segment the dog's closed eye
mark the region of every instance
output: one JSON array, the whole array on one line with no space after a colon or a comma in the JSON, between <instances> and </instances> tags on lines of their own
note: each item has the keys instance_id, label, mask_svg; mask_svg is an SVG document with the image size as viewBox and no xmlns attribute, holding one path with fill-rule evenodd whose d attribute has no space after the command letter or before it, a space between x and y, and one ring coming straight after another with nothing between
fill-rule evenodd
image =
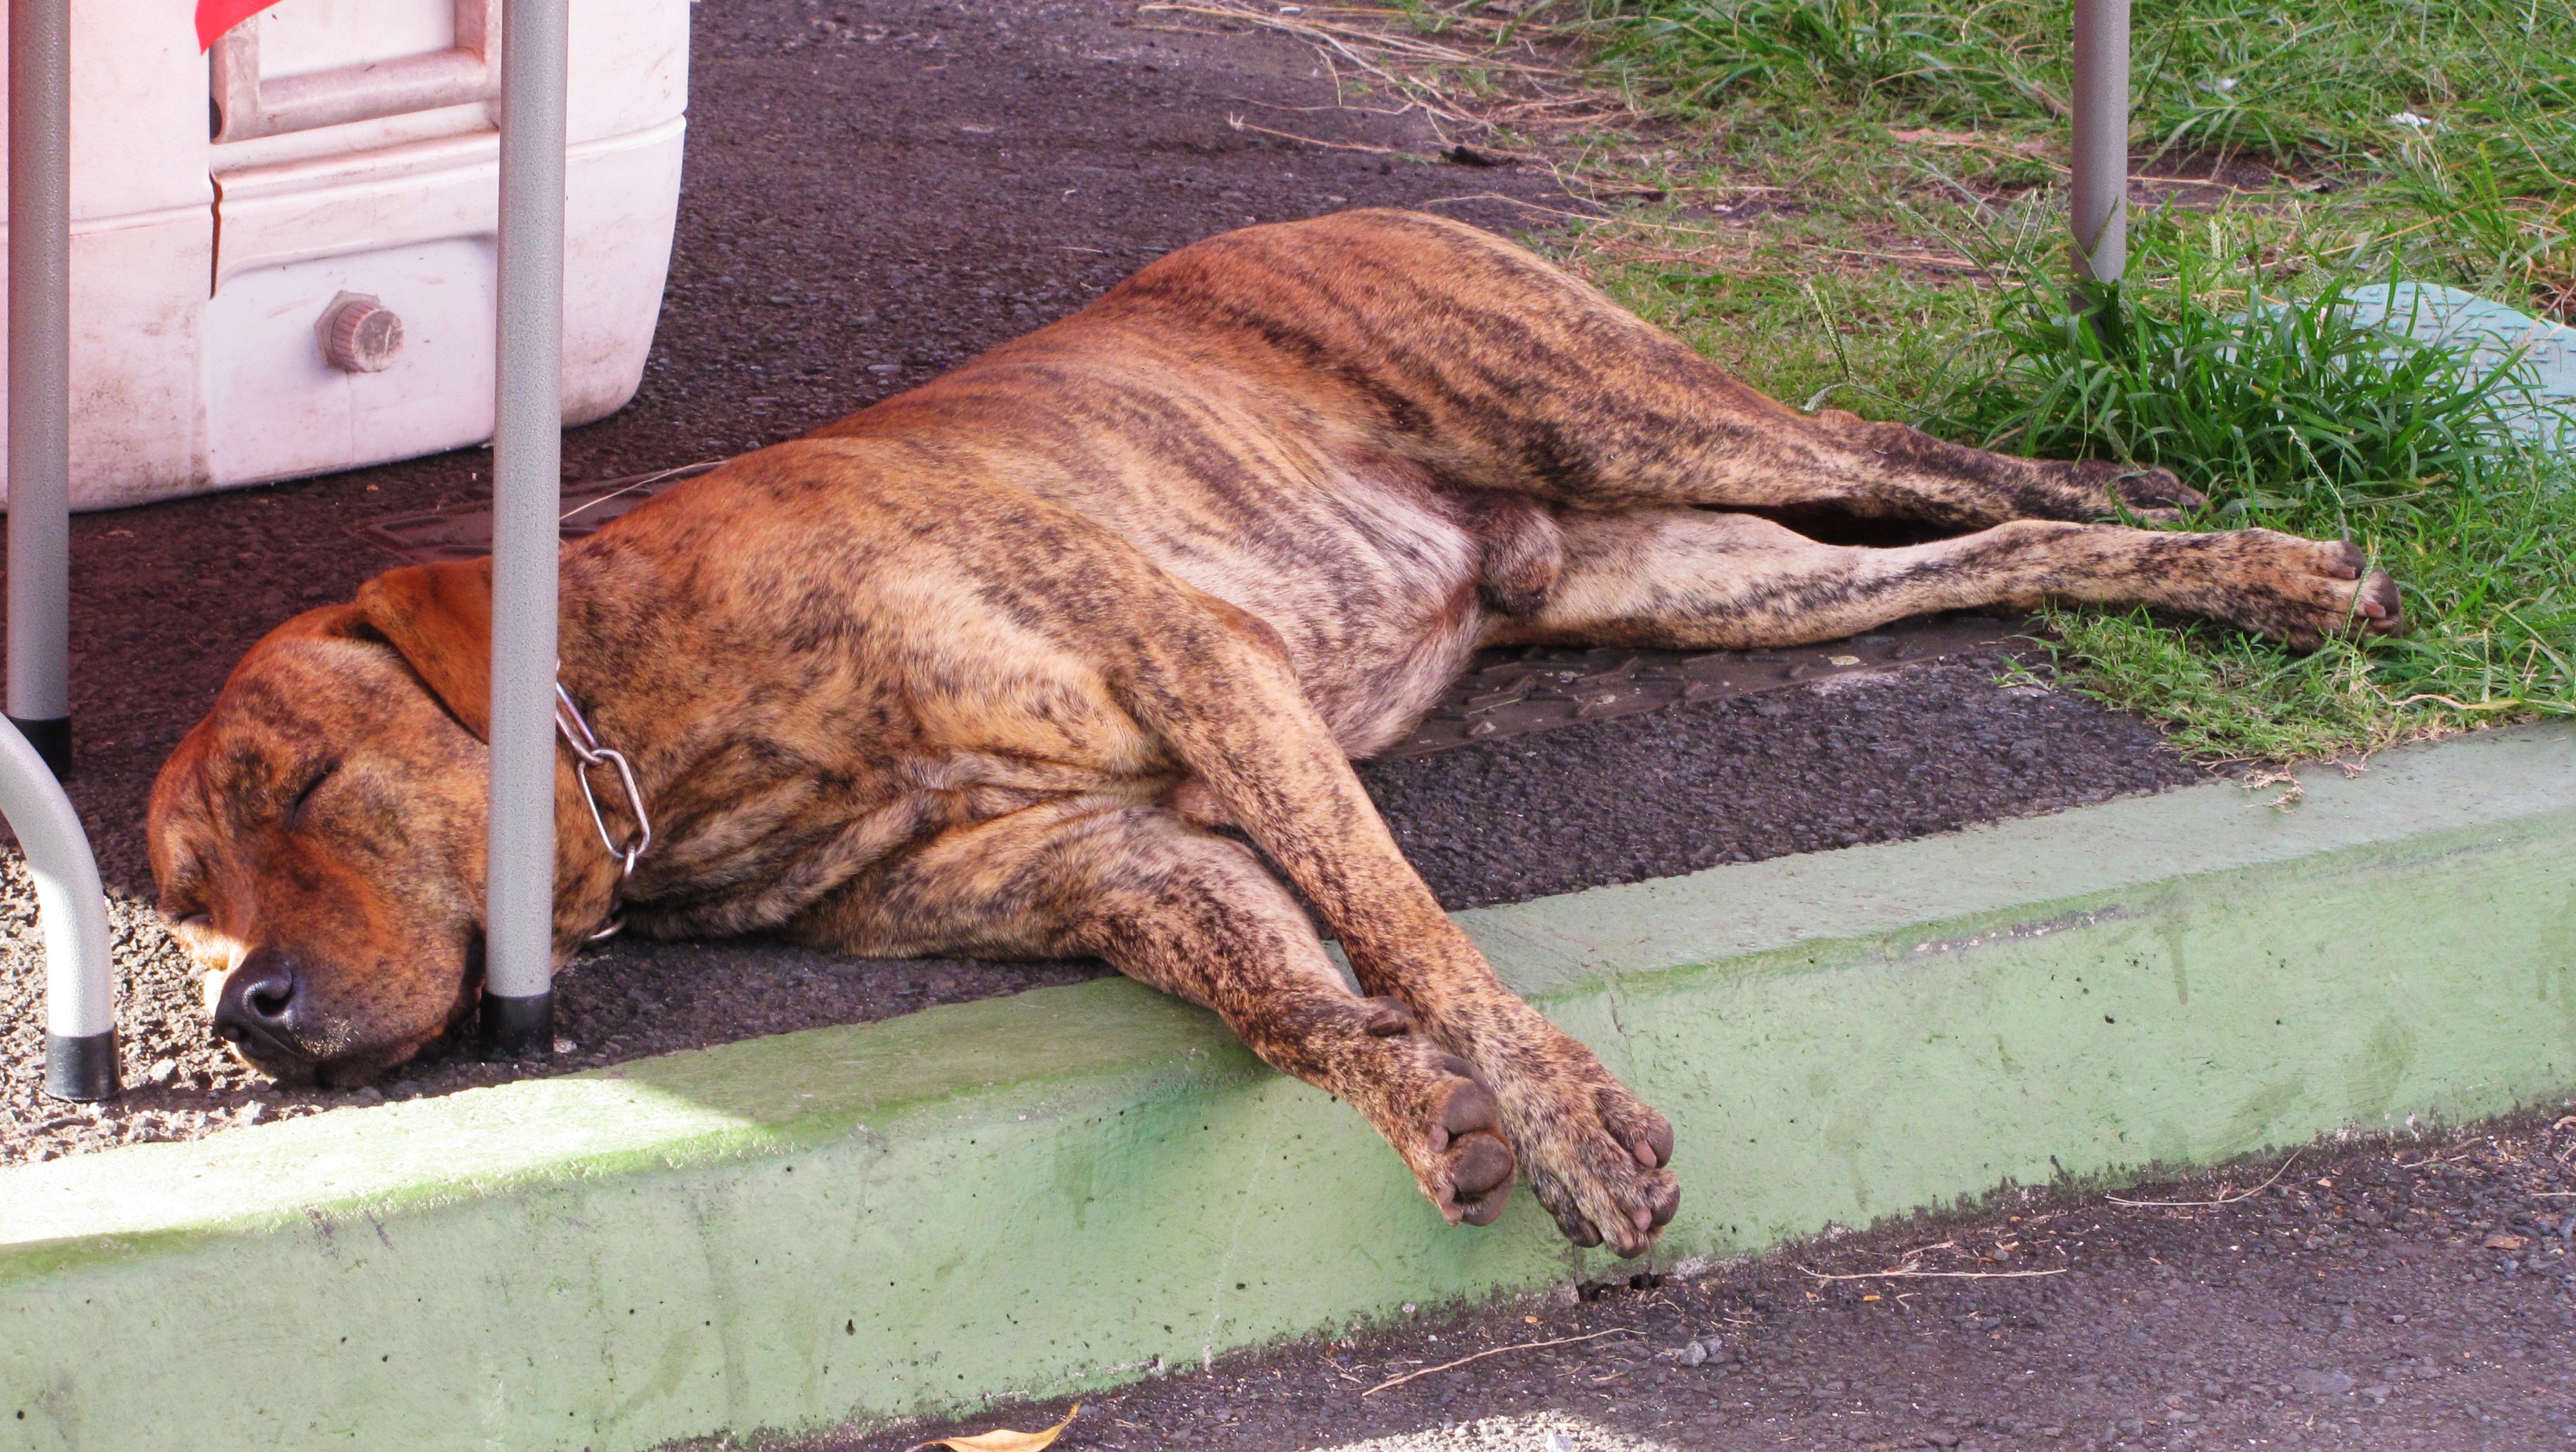
<instances>
[{"instance_id":1,"label":"dog's closed eye","mask_svg":"<svg viewBox=\"0 0 2576 1452\"><path fill-rule=\"evenodd\" d=\"M284 822L286 830L292 832L299 828L316 793L338 770L339 762L335 760L326 764L297 794L286 812Z\"/></svg>"},{"instance_id":2,"label":"dog's closed eye","mask_svg":"<svg viewBox=\"0 0 2576 1452\"><path fill-rule=\"evenodd\" d=\"M232 950L232 942L216 931L211 915L204 911L194 911L173 917L170 923L171 932L190 953L203 961L228 961Z\"/></svg>"}]
</instances>

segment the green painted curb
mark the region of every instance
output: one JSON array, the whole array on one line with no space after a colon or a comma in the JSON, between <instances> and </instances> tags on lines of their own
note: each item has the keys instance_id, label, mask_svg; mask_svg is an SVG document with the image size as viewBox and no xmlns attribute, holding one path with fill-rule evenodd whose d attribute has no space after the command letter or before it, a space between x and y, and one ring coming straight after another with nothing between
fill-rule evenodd
<instances>
[{"instance_id":1,"label":"green painted curb","mask_svg":"<svg viewBox=\"0 0 2576 1452\"><path fill-rule=\"evenodd\" d=\"M1259 1066L1204 1013L1112 979L536 1081L0 1171L0 1447L125 1452L346 1445L427 1449L633 1449L723 1429L806 1426L1083 1387L1424 1302L1540 1287L1611 1264L1567 1250L1525 1194L1491 1230L1448 1229L1349 1111ZM1665 1258L1721 1255L2019 1182L2226 1156L2346 1125L2474 1117L2576 1088L2576 732L2553 726L2387 753L2359 780L2316 770L2291 811L2225 783L1920 841L1793 858L1461 915L1501 969L1676 1121L1686 1195Z\"/></svg>"}]
</instances>

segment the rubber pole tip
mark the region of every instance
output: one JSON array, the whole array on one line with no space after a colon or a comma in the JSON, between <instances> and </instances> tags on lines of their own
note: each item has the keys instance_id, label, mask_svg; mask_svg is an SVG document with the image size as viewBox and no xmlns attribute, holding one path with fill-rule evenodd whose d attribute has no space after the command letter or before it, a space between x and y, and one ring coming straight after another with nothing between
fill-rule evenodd
<instances>
[{"instance_id":1,"label":"rubber pole tip","mask_svg":"<svg viewBox=\"0 0 2576 1452\"><path fill-rule=\"evenodd\" d=\"M81 1102L99 1102L116 1097L120 1089L116 1035L113 1030L96 1035L73 1037L47 1034L44 1090L50 1097Z\"/></svg>"},{"instance_id":2,"label":"rubber pole tip","mask_svg":"<svg viewBox=\"0 0 2576 1452\"><path fill-rule=\"evenodd\" d=\"M72 772L71 724L68 718L33 720L9 717L10 721L35 750L52 771L58 781L69 781Z\"/></svg>"},{"instance_id":3,"label":"rubber pole tip","mask_svg":"<svg viewBox=\"0 0 2576 1452\"><path fill-rule=\"evenodd\" d=\"M486 992L481 999L481 1039L488 1051L505 1056L545 1055L551 1052L553 1040L551 992L523 997L502 996Z\"/></svg>"}]
</instances>

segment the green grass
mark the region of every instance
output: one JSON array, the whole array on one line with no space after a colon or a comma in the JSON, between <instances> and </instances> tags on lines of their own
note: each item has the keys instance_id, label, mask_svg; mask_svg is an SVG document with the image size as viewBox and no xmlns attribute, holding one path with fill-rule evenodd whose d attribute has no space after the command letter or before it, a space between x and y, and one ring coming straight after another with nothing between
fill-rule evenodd
<instances>
[{"instance_id":1,"label":"green grass","mask_svg":"<svg viewBox=\"0 0 2576 1452\"><path fill-rule=\"evenodd\" d=\"M2576 52L2576 15L2555 0L2349 0L2296 4L2280 0L2151 0L2135 7L2132 29L2134 114L2141 140L2168 151L2237 147L2277 157L2367 155L2417 138L2422 129L2390 118L2411 111L2463 129L2515 131L2536 112L2576 110L2568 58ZM2066 0L1608 0L1592 10L1603 63L1661 79L1680 103L1710 105L1738 96L1879 101L1943 123L2055 119L2072 87Z\"/></svg>"},{"instance_id":2,"label":"green grass","mask_svg":"<svg viewBox=\"0 0 2576 1452\"><path fill-rule=\"evenodd\" d=\"M2199 523L2355 539L2404 582L2411 636L2297 656L2214 626L2161 623L2142 613L2052 612L2057 646L2092 692L2165 719L2190 750L2274 759L2370 749L2480 719L2567 711L2576 692L2576 476L2516 440L2501 410L2535 403L2511 362L2488 366L2357 321L2346 295L2365 275L2319 268L2288 295L2271 295L2223 221L2153 219L2138 229L2131 278L2099 328L2074 317L2055 281L2025 283L1998 308L1999 358L1924 413L1924 425L1954 438L2054 457L2108 457L2171 468L2212 498Z\"/></svg>"},{"instance_id":3,"label":"green grass","mask_svg":"<svg viewBox=\"0 0 2576 1452\"><path fill-rule=\"evenodd\" d=\"M2576 467L2521 450L2493 417L2516 386L2437 353L2355 333L2335 299L2350 286L2406 278L2460 285L2529 311L2576 319L2576 6L2508 0L2329 0L2291 7L2230 0L2137 0L2133 147L2154 154L2142 174L2204 176L2221 164L2233 186L2176 188L2164 211L2136 218L2119 335L2109 344L2066 318L2062 104L2069 90L2066 0L1560 0L1514 7L1514 22L1583 40L1595 87L1623 92L1661 125L1586 137L1571 174L1664 187L1666 198L1572 230L1558 250L1617 296L1777 397L1913 421L1960 440L2043 455L2120 457L2172 467L2214 497L2201 527L2254 524L2358 541L2404 584L2409 636L2297 655L2233 632L2130 612L2058 611L2047 617L2064 682L2160 720L2195 752L2278 760L2366 751L2414 737L2576 708ZM1417 25L1460 27L1483 11L1471 1L1415 7Z\"/></svg>"}]
</instances>

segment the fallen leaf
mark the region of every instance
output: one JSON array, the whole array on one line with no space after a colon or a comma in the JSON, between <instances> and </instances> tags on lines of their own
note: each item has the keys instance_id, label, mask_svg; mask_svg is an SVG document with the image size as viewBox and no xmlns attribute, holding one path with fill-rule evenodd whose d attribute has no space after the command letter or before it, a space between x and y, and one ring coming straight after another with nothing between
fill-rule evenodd
<instances>
[{"instance_id":1,"label":"fallen leaf","mask_svg":"<svg viewBox=\"0 0 2576 1452\"><path fill-rule=\"evenodd\" d=\"M2520 1236L2499 1232L2488 1235L2482 1243L2484 1248L2509 1252L2523 1249L2527 1243L2526 1239Z\"/></svg>"},{"instance_id":2,"label":"fallen leaf","mask_svg":"<svg viewBox=\"0 0 2576 1452\"><path fill-rule=\"evenodd\" d=\"M906 1452L918 1452L931 1447L946 1447L952 1452L1040 1452L1051 1445L1079 1412L1081 1404L1075 1404L1062 1421L1042 1431L1031 1433L1002 1429L975 1435L935 1439L908 1448Z\"/></svg>"}]
</instances>

